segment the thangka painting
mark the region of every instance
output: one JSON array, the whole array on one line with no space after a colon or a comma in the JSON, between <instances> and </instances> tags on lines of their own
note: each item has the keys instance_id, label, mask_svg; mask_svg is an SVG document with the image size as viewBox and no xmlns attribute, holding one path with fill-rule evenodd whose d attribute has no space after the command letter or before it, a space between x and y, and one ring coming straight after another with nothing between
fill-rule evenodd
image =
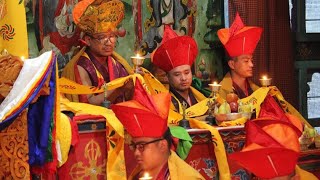
<instances>
[{"instance_id":1,"label":"thangka painting","mask_svg":"<svg viewBox=\"0 0 320 180\"><path fill-rule=\"evenodd\" d=\"M194 32L195 24L196 0L137 0L133 0L133 8L135 30L136 40L135 44L135 48L140 51L144 55L150 55L158 46L162 39L163 32L165 23L171 25L172 29L176 31L178 35L187 35L192 36Z\"/></svg>"},{"instance_id":2,"label":"thangka painting","mask_svg":"<svg viewBox=\"0 0 320 180\"><path fill-rule=\"evenodd\" d=\"M37 0L39 1L33 0L33 3L35 7L35 26L37 26L35 33L37 40L38 48L40 49L40 53L50 50L53 50L58 58L59 69L65 66L73 54L75 48L79 45L80 31L76 26L73 20L72 15L72 11L74 7L80 0Z\"/></svg>"}]
</instances>

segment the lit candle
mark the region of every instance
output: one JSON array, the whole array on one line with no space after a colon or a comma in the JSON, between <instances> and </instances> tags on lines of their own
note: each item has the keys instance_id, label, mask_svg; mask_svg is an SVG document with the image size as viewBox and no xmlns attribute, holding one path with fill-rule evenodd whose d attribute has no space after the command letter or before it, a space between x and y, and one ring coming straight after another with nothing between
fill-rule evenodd
<instances>
[{"instance_id":1,"label":"lit candle","mask_svg":"<svg viewBox=\"0 0 320 180\"><path fill-rule=\"evenodd\" d=\"M132 62L134 65L135 72L138 72L139 70L139 65L140 67L143 63L145 58L144 57L139 55L140 54L136 54L136 55L131 57Z\"/></svg>"},{"instance_id":2,"label":"lit candle","mask_svg":"<svg viewBox=\"0 0 320 180\"><path fill-rule=\"evenodd\" d=\"M141 180L151 180L152 178L152 177L148 175L150 174L146 172L145 174L144 172L144 176L138 179Z\"/></svg>"},{"instance_id":3,"label":"lit candle","mask_svg":"<svg viewBox=\"0 0 320 180\"><path fill-rule=\"evenodd\" d=\"M23 62L25 59L25 58L26 57L22 56L20 57Z\"/></svg>"},{"instance_id":4,"label":"lit candle","mask_svg":"<svg viewBox=\"0 0 320 180\"><path fill-rule=\"evenodd\" d=\"M208 85L212 87L212 91L214 92L218 92L221 86L222 85L218 84L215 80L213 83L214 84L210 84Z\"/></svg>"},{"instance_id":5,"label":"lit candle","mask_svg":"<svg viewBox=\"0 0 320 180\"><path fill-rule=\"evenodd\" d=\"M139 53L135 54L137 55L131 57L131 59L144 59L142 60L146 59L142 56L141 57Z\"/></svg>"},{"instance_id":6,"label":"lit candle","mask_svg":"<svg viewBox=\"0 0 320 180\"><path fill-rule=\"evenodd\" d=\"M261 79L258 80L260 80L260 84L264 87L270 86L271 84L271 82L272 78L268 78L268 76L264 75L264 77L263 75Z\"/></svg>"}]
</instances>

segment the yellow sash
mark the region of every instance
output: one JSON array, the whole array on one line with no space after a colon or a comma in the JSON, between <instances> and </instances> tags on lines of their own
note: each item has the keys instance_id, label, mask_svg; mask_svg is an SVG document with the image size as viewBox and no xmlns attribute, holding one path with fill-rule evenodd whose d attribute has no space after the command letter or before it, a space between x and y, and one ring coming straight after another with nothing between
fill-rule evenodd
<instances>
[{"instance_id":1,"label":"yellow sash","mask_svg":"<svg viewBox=\"0 0 320 180\"><path fill-rule=\"evenodd\" d=\"M84 93L83 94L91 94L92 90L88 91L88 89L84 90L85 87L75 86L74 82L76 81L75 76L75 70L78 61L81 56L84 56L90 59L86 53L85 54L86 47L83 47L68 63L64 68L62 73L62 77L64 77L67 79L71 80L71 82L66 80L62 79L62 81L60 80L61 85L60 88L62 93L65 93L65 96L71 101L75 102L79 102L79 99L78 94L82 94L82 90L83 91L88 93ZM126 70L129 74L134 74L134 72L132 68L125 59L115 52L113 52L112 55L113 59L114 59L120 63ZM98 78L102 78L103 79L101 74L100 74L95 67ZM96 89L92 87L89 88L94 89L93 91L96 92ZM103 92L103 90L100 91Z\"/></svg>"},{"instance_id":2,"label":"yellow sash","mask_svg":"<svg viewBox=\"0 0 320 180\"><path fill-rule=\"evenodd\" d=\"M197 104L193 105L186 109L186 116L189 117L195 117L204 115L207 111L208 109L207 105L208 99L200 92L194 88L192 87L190 87L191 91L198 102ZM182 109L182 105L178 99L177 99L173 93L171 93L172 98L175 98L179 105L179 111L182 115L183 110ZM170 109L175 110L175 108L172 102L171 103Z\"/></svg>"},{"instance_id":3,"label":"yellow sash","mask_svg":"<svg viewBox=\"0 0 320 180\"><path fill-rule=\"evenodd\" d=\"M279 90L274 86L270 86L272 87L262 87L253 92L250 96L247 97L239 100L243 104L248 104L252 103L254 107L256 110L256 117L258 117L260 112L261 106L261 105L264 101L267 95L269 94L274 97L277 98L280 103L281 108L287 113L289 113L297 117L305 124L310 127L312 127L303 117L291 104L286 101ZM228 126L241 125L245 124L246 120L243 118L239 118L239 119L232 121L228 121L217 124L220 126Z\"/></svg>"},{"instance_id":4,"label":"yellow sash","mask_svg":"<svg viewBox=\"0 0 320 180\"><path fill-rule=\"evenodd\" d=\"M213 144L215 148L214 151L217 161L220 176L221 180L227 180L231 179L231 177L227 160L226 155L224 144L220 135L217 129L210 125L209 125L202 121L197 120L192 118L188 118L190 123L191 128L200 129L206 129L210 131L213 138ZM168 122L170 124L178 124L178 122L182 119L182 115L178 113L171 109L170 109L169 113Z\"/></svg>"}]
</instances>

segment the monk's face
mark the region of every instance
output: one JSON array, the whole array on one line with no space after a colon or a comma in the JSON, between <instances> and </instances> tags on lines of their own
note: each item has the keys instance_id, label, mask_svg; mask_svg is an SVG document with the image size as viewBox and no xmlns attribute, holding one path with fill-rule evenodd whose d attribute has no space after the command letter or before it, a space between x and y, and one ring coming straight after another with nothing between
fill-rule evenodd
<instances>
[{"instance_id":1,"label":"monk's face","mask_svg":"<svg viewBox=\"0 0 320 180\"><path fill-rule=\"evenodd\" d=\"M153 171L162 167L163 163L167 161L168 148L166 145L166 140L162 138L138 137L140 138L132 138L131 144L130 145L130 149L134 152L134 156L137 162L138 166L140 166L143 171L149 172L153 172Z\"/></svg>"},{"instance_id":2,"label":"monk's face","mask_svg":"<svg viewBox=\"0 0 320 180\"><path fill-rule=\"evenodd\" d=\"M88 35L85 38L85 39L91 51L91 52L100 57L103 57L110 56L114 50L117 40L117 36L113 33L96 33L98 34Z\"/></svg>"},{"instance_id":3,"label":"monk's face","mask_svg":"<svg viewBox=\"0 0 320 180\"><path fill-rule=\"evenodd\" d=\"M233 74L235 74L243 78L248 78L253 76L253 66L254 68L253 60L253 56L251 55L241 55L233 59L228 61L228 64L230 68L233 72Z\"/></svg>"},{"instance_id":4,"label":"monk's face","mask_svg":"<svg viewBox=\"0 0 320 180\"><path fill-rule=\"evenodd\" d=\"M190 65L182 65L176 67L167 73L168 78L170 86L174 88L176 90L182 92L187 91L190 87L192 83L192 74Z\"/></svg>"}]
</instances>

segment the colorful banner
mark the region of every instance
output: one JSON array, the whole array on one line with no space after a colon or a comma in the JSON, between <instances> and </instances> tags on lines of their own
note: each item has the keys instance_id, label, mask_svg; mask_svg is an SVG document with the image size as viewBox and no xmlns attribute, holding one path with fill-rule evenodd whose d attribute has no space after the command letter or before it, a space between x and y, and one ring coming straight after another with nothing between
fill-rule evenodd
<instances>
[{"instance_id":1,"label":"colorful banner","mask_svg":"<svg viewBox=\"0 0 320 180\"><path fill-rule=\"evenodd\" d=\"M28 39L27 34L26 15L25 8L23 0L0 0L0 51L6 49L10 54L21 57L22 56L28 58Z\"/></svg>"}]
</instances>

